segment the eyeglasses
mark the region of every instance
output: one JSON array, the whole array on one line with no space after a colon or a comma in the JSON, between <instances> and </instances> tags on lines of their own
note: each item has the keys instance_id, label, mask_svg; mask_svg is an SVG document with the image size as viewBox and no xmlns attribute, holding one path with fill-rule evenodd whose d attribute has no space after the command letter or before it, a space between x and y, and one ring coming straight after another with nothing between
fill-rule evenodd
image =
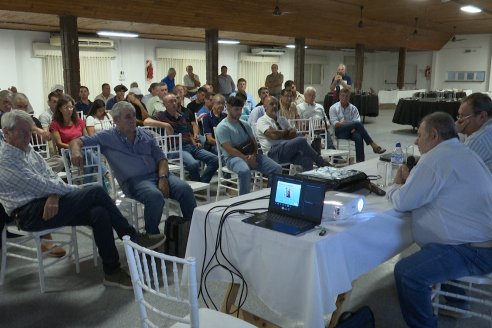
<instances>
[{"instance_id":1,"label":"eyeglasses","mask_svg":"<svg viewBox=\"0 0 492 328\"><path fill-rule=\"evenodd\" d=\"M474 115L475 114L471 114L464 116L459 114L455 117L459 120L464 120Z\"/></svg>"},{"instance_id":2,"label":"eyeglasses","mask_svg":"<svg viewBox=\"0 0 492 328\"><path fill-rule=\"evenodd\" d=\"M72 105L65 105L61 107L63 108L61 109L66 109L64 110L70 109L74 109L74 106Z\"/></svg>"}]
</instances>

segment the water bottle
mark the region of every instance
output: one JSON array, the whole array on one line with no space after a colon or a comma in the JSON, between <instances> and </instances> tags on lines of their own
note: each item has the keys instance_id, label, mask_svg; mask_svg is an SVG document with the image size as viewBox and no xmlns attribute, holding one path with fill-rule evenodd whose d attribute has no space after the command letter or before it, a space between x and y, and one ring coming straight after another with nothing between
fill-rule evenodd
<instances>
[{"instance_id":1,"label":"water bottle","mask_svg":"<svg viewBox=\"0 0 492 328\"><path fill-rule=\"evenodd\" d=\"M391 182L393 181L399 168L404 162L404 153L401 147L401 143L397 142L395 147L392 153L391 154L391 165L392 167Z\"/></svg>"}]
</instances>

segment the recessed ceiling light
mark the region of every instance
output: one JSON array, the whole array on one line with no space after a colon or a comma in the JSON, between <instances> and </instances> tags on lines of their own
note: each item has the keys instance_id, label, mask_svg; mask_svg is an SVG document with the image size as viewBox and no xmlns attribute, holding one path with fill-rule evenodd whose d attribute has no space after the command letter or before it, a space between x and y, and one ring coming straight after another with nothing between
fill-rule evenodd
<instances>
[{"instance_id":1,"label":"recessed ceiling light","mask_svg":"<svg viewBox=\"0 0 492 328\"><path fill-rule=\"evenodd\" d=\"M123 32L105 31L99 31L96 33L100 36L107 36L120 37L124 37L135 38L139 36L138 34L134 33Z\"/></svg>"},{"instance_id":2,"label":"recessed ceiling light","mask_svg":"<svg viewBox=\"0 0 492 328\"><path fill-rule=\"evenodd\" d=\"M475 6L469 5L467 5L460 8L460 9L465 12L470 13L480 13L482 10L479 8Z\"/></svg>"},{"instance_id":3,"label":"recessed ceiling light","mask_svg":"<svg viewBox=\"0 0 492 328\"><path fill-rule=\"evenodd\" d=\"M223 44L238 44L241 42L237 40L218 40L218 43Z\"/></svg>"}]
</instances>

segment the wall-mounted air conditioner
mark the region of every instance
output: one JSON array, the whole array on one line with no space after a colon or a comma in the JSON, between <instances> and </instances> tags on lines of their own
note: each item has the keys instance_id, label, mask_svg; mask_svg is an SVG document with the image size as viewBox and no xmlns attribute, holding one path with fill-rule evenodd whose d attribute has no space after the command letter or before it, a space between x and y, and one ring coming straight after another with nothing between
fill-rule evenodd
<instances>
[{"instance_id":1,"label":"wall-mounted air conditioner","mask_svg":"<svg viewBox=\"0 0 492 328\"><path fill-rule=\"evenodd\" d=\"M285 54L285 50L284 49L276 48L252 48L251 51L252 54L262 56L280 56Z\"/></svg>"},{"instance_id":2,"label":"wall-mounted air conditioner","mask_svg":"<svg viewBox=\"0 0 492 328\"><path fill-rule=\"evenodd\" d=\"M100 38L79 37L78 42L79 40L79 47L82 48L114 48L114 41L110 39ZM51 36L50 39L50 45L55 46L61 46L61 40L60 36Z\"/></svg>"}]
</instances>

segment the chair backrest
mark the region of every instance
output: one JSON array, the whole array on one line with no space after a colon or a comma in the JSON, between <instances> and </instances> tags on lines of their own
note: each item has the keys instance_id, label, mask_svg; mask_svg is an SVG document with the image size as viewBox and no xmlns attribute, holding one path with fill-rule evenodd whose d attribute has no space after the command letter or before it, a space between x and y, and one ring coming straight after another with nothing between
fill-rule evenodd
<instances>
[{"instance_id":1,"label":"chair backrest","mask_svg":"<svg viewBox=\"0 0 492 328\"><path fill-rule=\"evenodd\" d=\"M199 326L196 271L196 263L195 258L182 259L153 251L140 246L132 242L128 236L124 236L123 238L126 255L134 290L135 298L138 304L142 328L148 325L155 327L162 326L162 320L159 320L158 324L151 321L147 314L147 309L164 318L187 324L194 328ZM167 309L174 309L177 307L163 306L156 304L151 304L151 300L162 299L175 303L176 305L186 307L189 313L189 318L185 318L165 311ZM178 264L182 264L187 269L188 277L188 297L184 297L180 288L181 284L178 271ZM168 268L172 268L173 278L171 282L167 275ZM151 297L155 295L159 297Z\"/></svg>"},{"instance_id":2,"label":"chair backrest","mask_svg":"<svg viewBox=\"0 0 492 328\"><path fill-rule=\"evenodd\" d=\"M173 165L179 167L180 177L181 180L184 180L184 167L183 156L182 137L182 133L178 133L180 134L166 135L162 137L162 143L161 147L165 154L168 160L168 165Z\"/></svg>"},{"instance_id":3,"label":"chair backrest","mask_svg":"<svg viewBox=\"0 0 492 328\"><path fill-rule=\"evenodd\" d=\"M290 119L289 122L290 123L292 127L296 128L297 132L306 135L311 136L311 130L310 119Z\"/></svg>"},{"instance_id":4,"label":"chair backrest","mask_svg":"<svg viewBox=\"0 0 492 328\"><path fill-rule=\"evenodd\" d=\"M67 182L70 184L83 186L98 185L103 186L103 174L102 170L100 149L99 144L95 146L81 147L81 155L82 153L84 163L83 170L72 165L71 160L71 152L67 149L62 149L61 152L67 176Z\"/></svg>"},{"instance_id":5,"label":"chair backrest","mask_svg":"<svg viewBox=\"0 0 492 328\"><path fill-rule=\"evenodd\" d=\"M47 140L43 140L43 138L37 134L33 133L31 136L31 144L34 148L34 150L40 154L44 159L48 159L50 156L49 145Z\"/></svg>"},{"instance_id":6,"label":"chair backrest","mask_svg":"<svg viewBox=\"0 0 492 328\"><path fill-rule=\"evenodd\" d=\"M217 136L217 127L213 127L214 134L215 136L217 153L219 168L218 166L218 171L219 177L222 177L223 159L222 156L222 147L220 143L220 141Z\"/></svg>"},{"instance_id":7,"label":"chair backrest","mask_svg":"<svg viewBox=\"0 0 492 328\"><path fill-rule=\"evenodd\" d=\"M148 131L153 135L159 146L160 147L163 149L164 143L164 137L166 134L166 130L162 128L158 127L150 126L141 126L143 127L138 127L140 128Z\"/></svg>"},{"instance_id":8,"label":"chair backrest","mask_svg":"<svg viewBox=\"0 0 492 328\"><path fill-rule=\"evenodd\" d=\"M330 126L329 124L327 128L325 124L326 123L328 122L321 118L310 118L311 121L310 126L311 135L310 136L313 141L316 134L320 135L323 140L324 138L324 143L325 149L328 149L328 144L327 140L330 135Z\"/></svg>"}]
</instances>

